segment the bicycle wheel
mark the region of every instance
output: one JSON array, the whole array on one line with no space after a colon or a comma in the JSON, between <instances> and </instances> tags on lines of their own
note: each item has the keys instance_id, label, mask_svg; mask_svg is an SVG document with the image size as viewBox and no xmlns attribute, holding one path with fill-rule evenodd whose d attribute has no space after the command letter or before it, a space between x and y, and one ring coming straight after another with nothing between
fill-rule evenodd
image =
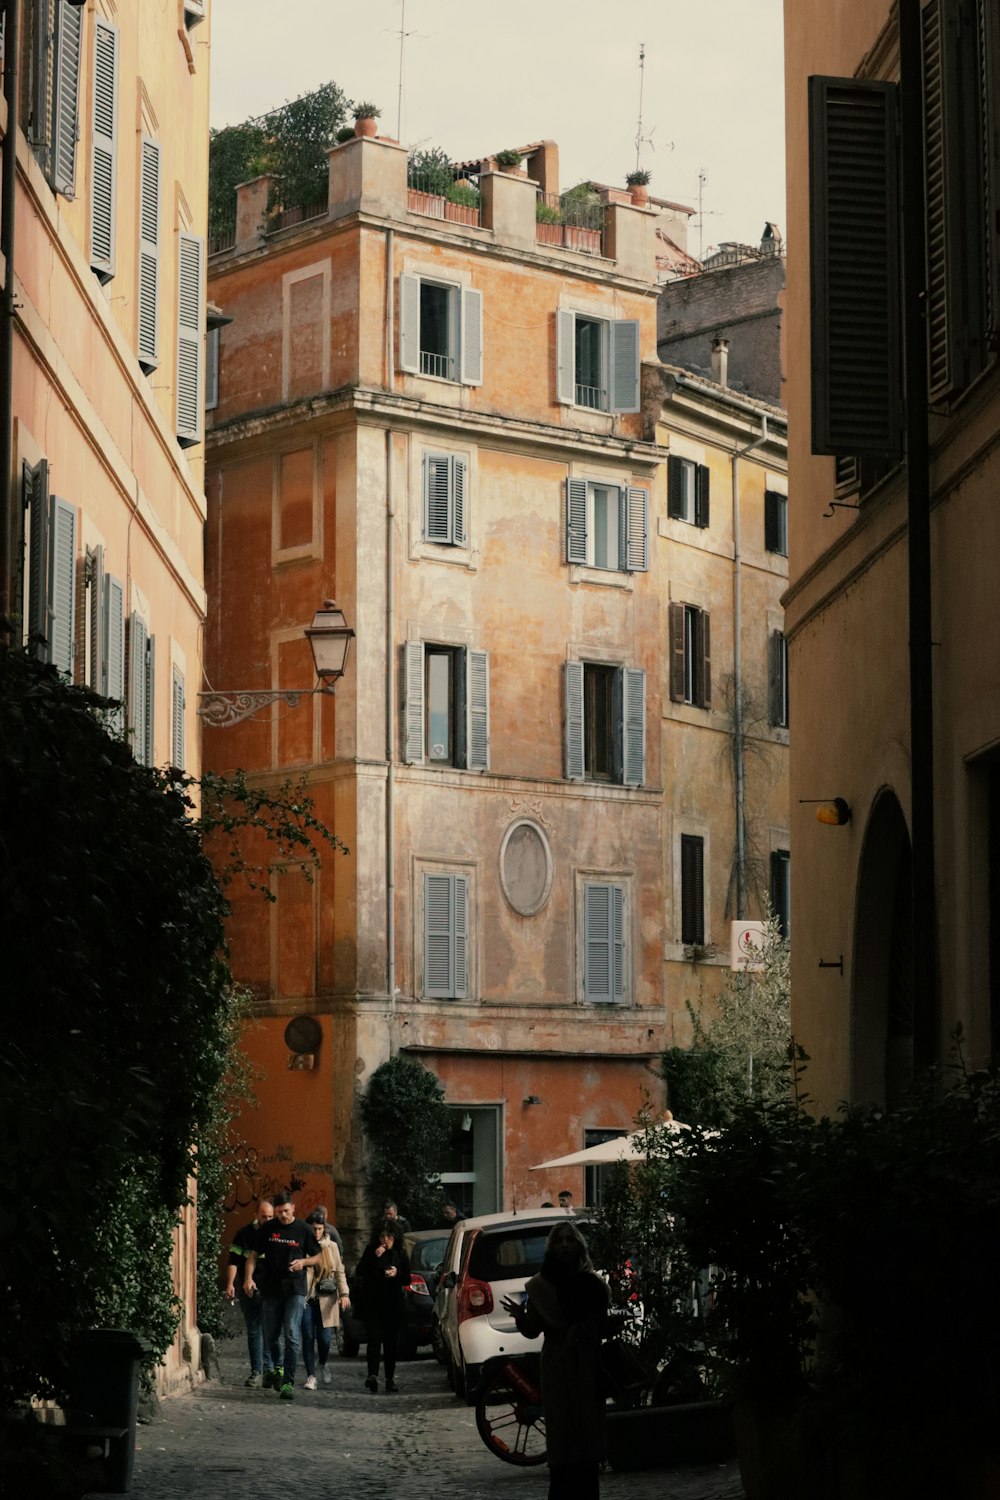
<instances>
[{"instance_id":1,"label":"bicycle wheel","mask_svg":"<svg viewBox=\"0 0 1000 1500\"><path fill-rule=\"evenodd\" d=\"M514 1388L504 1367L500 1366L486 1379L481 1387L476 1405L476 1424L483 1441L496 1456L509 1463L521 1466L535 1466L546 1462L547 1450L544 1415L540 1400L533 1401Z\"/></svg>"}]
</instances>

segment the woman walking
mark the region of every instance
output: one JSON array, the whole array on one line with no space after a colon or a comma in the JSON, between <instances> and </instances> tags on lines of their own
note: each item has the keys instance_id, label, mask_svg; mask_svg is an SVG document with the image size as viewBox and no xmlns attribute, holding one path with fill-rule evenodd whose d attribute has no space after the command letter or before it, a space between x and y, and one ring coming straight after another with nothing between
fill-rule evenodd
<instances>
[{"instance_id":1,"label":"woman walking","mask_svg":"<svg viewBox=\"0 0 1000 1500\"><path fill-rule=\"evenodd\" d=\"M366 1248L357 1267L355 1285L360 1281L362 1292L362 1311L367 1332L367 1369L366 1388L373 1393L377 1392L380 1355L384 1358L385 1393L395 1393L399 1390L394 1380L398 1333L403 1317L404 1288L411 1282L410 1264L403 1246L397 1220L387 1219L380 1227L376 1240Z\"/></svg>"},{"instance_id":2,"label":"woman walking","mask_svg":"<svg viewBox=\"0 0 1000 1500\"><path fill-rule=\"evenodd\" d=\"M605 1399L600 1386L600 1350L606 1327L609 1299L608 1287L593 1269L585 1239L572 1221L558 1224L549 1235L540 1272L526 1282L527 1301L522 1305L507 1297L501 1303L511 1313L520 1332L530 1338L545 1334L541 1356L541 1380L550 1475L549 1500L598 1500L600 1465L605 1456Z\"/></svg>"},{"instance_id":3,"label":"woman walking","mask_svg":"<svg viewBox=\"0 0 1000 1500\"><path fill-rule=\"evenodd\" d=\"M310 1267L302 1323L302 1347L307 1376L303 1386L307 1390L316 1390L316 1355L318 1350L320 1375L324 1384L331 1384L331 1376L327 1366L334 1330L339 1325L341 1314L349 1305L348 1284L340 1249L328 1232L325 1212L313 1211L306 1221L315 1233L322 1259L318 1265Z\"/></svg>"}]
</instances>

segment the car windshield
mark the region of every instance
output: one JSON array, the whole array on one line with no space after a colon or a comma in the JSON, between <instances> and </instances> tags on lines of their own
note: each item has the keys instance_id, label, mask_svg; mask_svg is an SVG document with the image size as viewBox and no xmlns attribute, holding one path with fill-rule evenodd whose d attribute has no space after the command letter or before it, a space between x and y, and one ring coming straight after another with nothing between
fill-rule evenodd
<instances>
[{"instance_id":1,"label":"car windshield","mask_svg":"<svg viewBox=\"0 0 1000 1500\"><path fill-rule=\"evenodd\" d=\"M476 1238L470 1253L468 1270L470 1277L485 1281L502 1281L527 1278L537 1272L542 1262L546 1243L551 1225L532 1227L516 1227L496 1233L480 1233Z\"/></svg>"},{"instance_id":2,"label":"car windshield","mask_svg":"<svg viewBox=\"0 0 1000 1500\"><path fill-rule=\"evenodd\" d=\"M441 1263L448 1240L448 1234L440 1237L413 1241L410 1246L409 1257L412 1269L427 1270L434 1270Z\"/></svg>"}]
</instances>

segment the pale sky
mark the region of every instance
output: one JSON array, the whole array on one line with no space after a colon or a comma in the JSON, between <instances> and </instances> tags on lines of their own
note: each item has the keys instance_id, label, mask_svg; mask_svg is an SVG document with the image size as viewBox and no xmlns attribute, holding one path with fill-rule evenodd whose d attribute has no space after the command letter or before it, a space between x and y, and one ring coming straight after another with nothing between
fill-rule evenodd
<instances>
[{"instance_id":1,"label":"pale sky","mask_svg":"<svg viewBox=\"0 0 1000 1500\"><path fill-rule=\"evenodd\" d=\"M640 86L639 46L645 43L641 163L652 171L651 193L698 208L699 174L703 171L704 250L724 239L756 244L767 219L784 228L782 0L442 0L213 0L212 125L237 124L333 79L352 100L372 100L382 107L381 132L396 137L401 26L406 32L400 140L409 146L439 146L459 160L546 138L559 143L561 188L585 178L620 184L635 165ZM699 254L699 227L692 222L688 249Z\"/></svg>"}]
</instances>

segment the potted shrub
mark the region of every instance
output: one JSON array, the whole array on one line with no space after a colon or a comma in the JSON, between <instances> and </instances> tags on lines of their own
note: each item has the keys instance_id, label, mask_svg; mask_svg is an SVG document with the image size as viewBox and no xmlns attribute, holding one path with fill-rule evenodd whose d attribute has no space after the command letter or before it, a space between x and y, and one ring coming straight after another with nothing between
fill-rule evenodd
<instances>
[{"instance_id":1,"label":"potted shrub","mask_svg":"<svg viewBox=\"0 0 1000 1500\"><path fill-rule=\"evenodd\" d=\"M380 113L380 107L369 101L364 101L354 105L353 116L355 121L354 132L356 136L375 136L377 132L377 119Z\"/></svg>"},{"instance_id":2,"label":"potted shrub","mask_svg":"<svg viewBox=\"0 0 1000 1500\"><path fill-rule=\"evenodd\" d=\"M510 147L497 153L494 159L498 168L502 171L513 174L520 172L522 156L521 152Z\"/></svg>"},{"instance_id":3,"label":"potted shrub","mask_svg":"<svg viewBox=\"0 0 1000 1500\"><path fill-rule=\"evenodd\" d=\"M627 174L626 179L626 184L630 190L632 202L635 206L647 206L649 201L648 185L651 178L651 172L645 169L639 169Z\"/></svg>"}]
</instances>

